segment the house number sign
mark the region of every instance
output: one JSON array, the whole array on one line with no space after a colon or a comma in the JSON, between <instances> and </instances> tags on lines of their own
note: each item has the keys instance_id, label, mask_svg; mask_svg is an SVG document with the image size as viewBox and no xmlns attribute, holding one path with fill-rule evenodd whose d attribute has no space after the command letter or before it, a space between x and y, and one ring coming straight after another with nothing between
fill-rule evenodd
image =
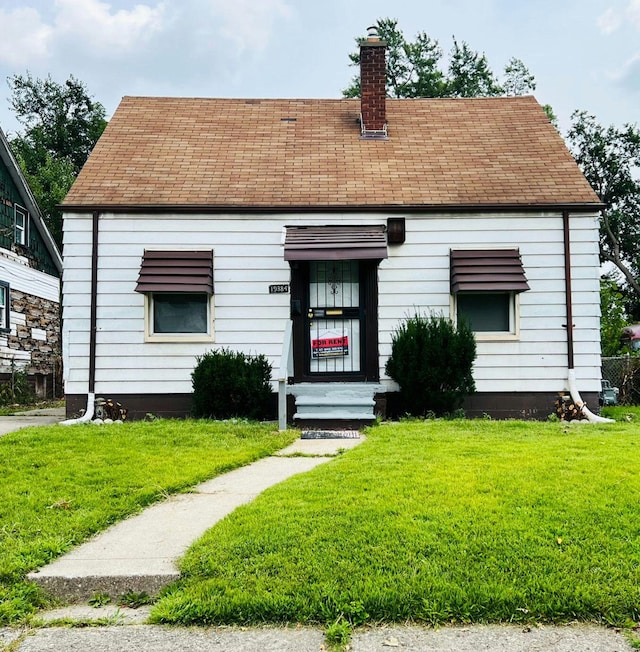
<instances>
[{"instance_id":1,"label":"house number sign","mask_svg":"<svg viewBox=\"0 0 640 652\"><path fill-rule=\"evenodd\" d=\"M289 284L275 284L269 286L269 294L276 294L289 293Z\"/></svg>"}]
</instances>

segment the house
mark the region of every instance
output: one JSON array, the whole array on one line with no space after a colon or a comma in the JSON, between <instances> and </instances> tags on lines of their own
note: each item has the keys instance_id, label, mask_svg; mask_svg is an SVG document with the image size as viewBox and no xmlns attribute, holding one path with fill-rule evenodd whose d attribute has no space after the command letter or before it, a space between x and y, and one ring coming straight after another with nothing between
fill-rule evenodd
<instances>
[{"instance_id":1,"label":"house","mask_svg":"<svg viewBox=\"0 0 640 652\"><path fill-rule=\"evenodd\" d=\"M60 291L60 278L62 271L62 259L52 238L44 223L36 202L12 153L4 133L0 129L0 383L5 384L15 378L15 372L25 372L36 395L43 398L61 394Z\"/></svg>"},{"instance_id":2,"label":"house","mask_svg":"<svg viewBox=\"0 0 640 652\"><path fill-rule=\"evenodd\" d=\"M395 327L416 311L468 316L476 333L478 354L474 369L477 392L466 405L468 415L547 418L557 394L575 383L589 405L596 406L600 383L598 223L599 201L534 97L463 99L385 99L385 44L373 36L361 44L362 99L216 99L125 97L64 202L64 329L67 408L70 416L79 414L96 396L122 402L131 416L187 414L190 408L191 374L198 355L217 347L267 355L279 380L288 382L290 416L302 424L328 420L343 424L366 421L392 407L397 388L384 372Z\"/></svg>"}]
</instances>

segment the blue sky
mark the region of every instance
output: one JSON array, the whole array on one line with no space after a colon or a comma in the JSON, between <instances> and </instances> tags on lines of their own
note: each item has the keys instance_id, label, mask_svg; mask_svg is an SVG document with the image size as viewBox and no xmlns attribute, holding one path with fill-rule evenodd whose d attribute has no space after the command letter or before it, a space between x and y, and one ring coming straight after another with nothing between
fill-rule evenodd
<instances>
[{"instance_id":1,"label":"blue sky","mask_svg":"<svg viewBox=\"0 0 640 652\"><path fill-rule=\"evenodd\" d=\"M604 124L640 123L640 0L395 0L389 3L378 0L142 0L0 0L0 127L12 134L19 128L9 108L7 77L29 71L36 77L50 76L62 83L71 74L84 82L93 96L105 106L109 117L123 95L213 96L218 97L338 97L356 71L349 67L348 53L355 49L355 36L365 36L367 26L382 17L395 17L408 38L422 30L438 41L446 54L454 37L485 53L493 70L499 73L512 56L521 59L536 77L538 101L552 106L564 132L575 109L587 110Z\"/></svg>"}]
</instances>

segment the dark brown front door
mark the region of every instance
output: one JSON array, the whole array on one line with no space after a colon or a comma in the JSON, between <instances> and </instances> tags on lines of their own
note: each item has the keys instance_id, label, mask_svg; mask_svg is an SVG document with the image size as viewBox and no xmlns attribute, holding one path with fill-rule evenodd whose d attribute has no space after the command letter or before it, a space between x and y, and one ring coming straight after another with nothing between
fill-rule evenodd
<instances>
[{"instance_id":1,"label":"dark brown front door","mask_svg":"<svg viewBox=\"0 0 640 652\"><path fill-rule=\"evenodd\" d=\"M294 378L298 381L361 381L378 379L377 332L377 262L352 260L318 260L292 264L292 305L296 307L292 312L294 324Z\"/></svg>"}]
</instances>

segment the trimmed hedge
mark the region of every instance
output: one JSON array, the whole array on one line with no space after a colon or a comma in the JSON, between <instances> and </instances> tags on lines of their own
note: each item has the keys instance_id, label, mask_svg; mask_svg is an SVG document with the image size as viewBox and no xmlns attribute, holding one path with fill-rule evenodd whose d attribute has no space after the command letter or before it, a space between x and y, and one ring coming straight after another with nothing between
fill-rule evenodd
<instances>
[{"instance_id":1,"label":"trimmed hedge","mask_svg":"<svg viewBox=\"0 0 640 652\"><path fill-rule=\"evenodd\" d=\"M193 398L193 415L197 418L227 419L232 418L264 419L268 417L271 394L271 365L263 354L252 356L222 348L197 357L197 364L192 374Z\"/></svg>"},{"instance_id":2,"label":"trimmed hedge","mask_svg":"<svg viewBox=\"0 0 640 652\"><path fill-rule=\"evenodd\" d=\"M461 408L465 397L475 391L472 369L476 354L474 334L466 323L455 324L441 315L424 316L417 313L398 326L392 337L392 353L386 364L386 373L399 384L404 413L416 416L424 416L432 413L438 416L451 415Z\"/></svg>"}]
</instances>

